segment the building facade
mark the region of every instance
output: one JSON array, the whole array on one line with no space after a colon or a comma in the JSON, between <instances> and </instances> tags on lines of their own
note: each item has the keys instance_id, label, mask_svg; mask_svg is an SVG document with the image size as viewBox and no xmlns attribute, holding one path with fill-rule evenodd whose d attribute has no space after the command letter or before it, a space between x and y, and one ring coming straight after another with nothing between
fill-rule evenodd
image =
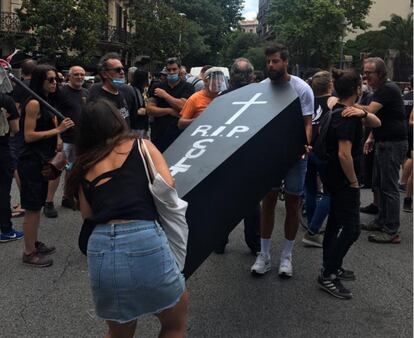
<instances>
[{"instance_id":1,"label":"building facade","mask_svg":"<svg viewBox=\"0 0 414 338\"><path fill-rule=\"evenodd\" d=\"M242 31L246 33L252 33L257 34L258 20L256 19L252 20L244 20L239 22Z\"/></svg>"}]
</instances>

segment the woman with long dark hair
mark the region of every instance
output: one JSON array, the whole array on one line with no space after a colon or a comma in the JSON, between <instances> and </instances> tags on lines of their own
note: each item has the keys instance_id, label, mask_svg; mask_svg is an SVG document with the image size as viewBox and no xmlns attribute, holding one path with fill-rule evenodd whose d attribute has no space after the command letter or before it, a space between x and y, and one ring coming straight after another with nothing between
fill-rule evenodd
<instances>
[{"instance_id":1,"label":"woman with long dark hair","mask_svg":"<svg viewBox=\"0 0 414 338\"><path fill-rule=\"evenodd\" d=\"M57 146L57 136L68 129L74 126L73 120L66 118L58 126L56 119L43 104L32 96L22 105L22 121L24 137L24 145L19 158L18 170L21 181L21 204L26 211L23 223L24 237L24 244L23 263L38 267L52 266L53 260L44 256L55 253L55 248L47 246L38 240L38 232L40 217L40 211L45 203L48 189L48 181L43 177L42 172L43 165L50 159L54 157ZM57 72L51 65L38 65L33 72L30 83L30 87L34 92L47 101L52 102L57 89Z\"/></svg>"},{"instance_id":2,"label":"woman with long dark hair","mask_svg":"<svg viewBox=\"0 0 414 338\"><path fill-rule=\"evenodd\" d=\"M137 134L130 131L127 125L113 105L104 99L87 104L82 111L76 143L77 158L71 172L68 182L68 187L71 192L78 195L82 217L95 226L87 245L88 266L93 298L97 315L108 323L109 330L106 337L133 337L138 317L145 314L155 314L161 322L160 337L184 337L186 324L188 296L185 287L184 279L176 263L163 230L156 221L159 217L149 189L143 160L139 151L139 142L145 142L155 166L168 185L174 186L174 182L167 165L161 154L150 141L136 139Z\"/></svg>"}]
</instances>

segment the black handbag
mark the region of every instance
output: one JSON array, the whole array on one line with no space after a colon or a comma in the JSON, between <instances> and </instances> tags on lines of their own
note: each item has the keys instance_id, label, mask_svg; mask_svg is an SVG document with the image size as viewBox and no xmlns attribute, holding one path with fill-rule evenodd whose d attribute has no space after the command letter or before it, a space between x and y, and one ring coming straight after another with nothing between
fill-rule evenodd
<instances>
[{"instance_id":1,"label":"black handbag","mask_svg":"<svg viewBox=\"0 0 414 338\"><path fill-rule=\"evenodd\" d=\"M87 249L88 241L96 225L96 224L88 219L85 219L82 225L81 230L79 234L78 241L78 245L81 252L85 255L87 255Z\"/></svg>"}]
</instances>

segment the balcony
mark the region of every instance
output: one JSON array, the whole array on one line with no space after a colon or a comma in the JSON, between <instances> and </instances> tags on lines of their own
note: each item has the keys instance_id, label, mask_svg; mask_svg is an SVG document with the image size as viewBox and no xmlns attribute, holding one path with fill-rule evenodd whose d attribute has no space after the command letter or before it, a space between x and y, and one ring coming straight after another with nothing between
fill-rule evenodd
<instances>
[{"instance_id":1,"label":"balcony","mask_svg":"<svg viewBox=\"0 0 414 338\"><path fill-rule=\"evenodd\" d=\"M12 12L1 12L0 15L0 32L19 33L24 33L21 29L20 22L19 18L17 14Z\"/></svg>"},{"instance_id":2,"label":"balcony","mask_svg":"<svg viewBox=\"0 0 414 338\"><path fill-rule=\"evenodd\" d=\"M121 28L115 26L108 25L108 26L103 28L103 31L101 37L101 43L119 44L123 44L127 43L129 35L129 33L125 30Z\"/></svg>"}]
</instances>

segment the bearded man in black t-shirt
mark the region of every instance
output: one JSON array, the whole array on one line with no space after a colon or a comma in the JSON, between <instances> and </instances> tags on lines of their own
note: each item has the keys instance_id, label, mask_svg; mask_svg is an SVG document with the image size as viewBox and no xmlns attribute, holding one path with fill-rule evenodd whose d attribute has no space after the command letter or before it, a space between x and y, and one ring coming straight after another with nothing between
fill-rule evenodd
<instances>
[{"instance_id":1,"label":"bearded man in black t-shirt","mask_svg":"<svg viewBox=\"0 0 414 338\"><path fill-rule=\"evenodd\" d=\"M149 101L147 105L147 110L148 114L154 117L154 121L151 127L151 139L160 152L164 152L175 139L179 136L180 132L177 125L179 117L179 113L182 109L186 101L195 91L193 85L181 80L179 74L181 65L177 58L169 58L166 63L167 79L167 83L161 83L155 88L149 92Z\"/></svg>"},{"instance_id":2,"label":"bearded man in black t-shirt","mask_svg":"<svg viewBox=\"0 0 414 338\"><path fill-rule=\"evenodd\" d=\"M404 160L408 149L406 120L404 104L399 87L394 83L388 80L384 61L380 58L367 58L364 62L364 73L369 85L374 91L371 103L367 106L358 106L376 115L381 121L381 127L374 129L369 136L364 146L364 152L372 152L375 143L373 178L373 189L379 196L379 211L378 218L368 224L362 226L363 230L379 232L368 235L369 241L380 243L400 243L400 238L398 234L400 223L400 197L398 185L400 167Z\"/></svg>"}]
</instances>

